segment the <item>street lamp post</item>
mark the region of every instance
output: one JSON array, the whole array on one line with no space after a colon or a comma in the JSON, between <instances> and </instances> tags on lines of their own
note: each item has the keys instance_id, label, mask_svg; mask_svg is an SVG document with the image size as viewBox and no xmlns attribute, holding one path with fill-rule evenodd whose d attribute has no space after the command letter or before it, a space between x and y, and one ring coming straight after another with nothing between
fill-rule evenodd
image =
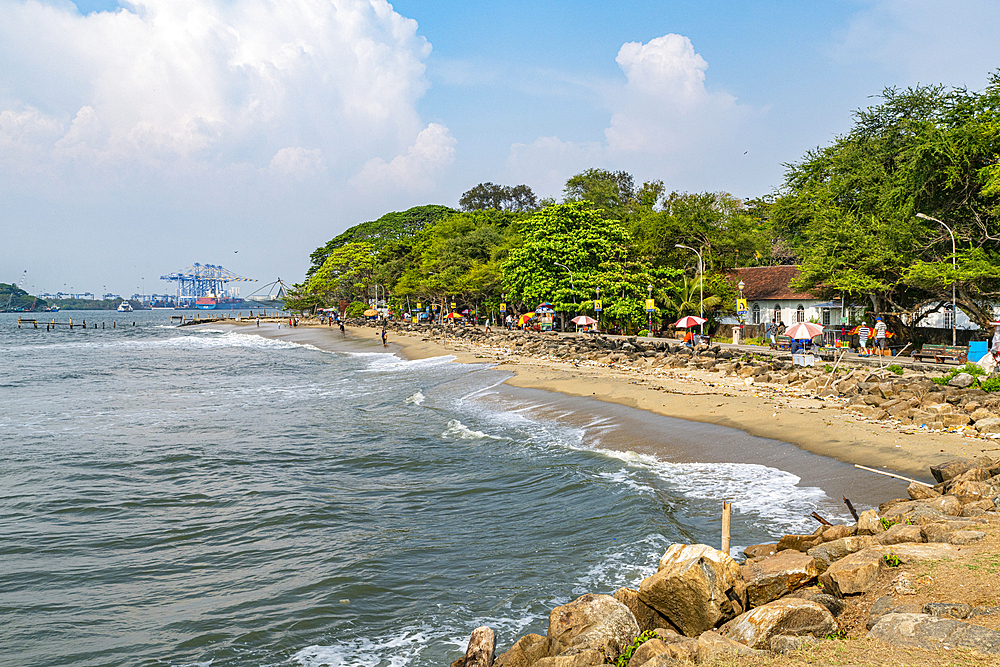
<instances>
[{"instance_id":1,"label":"street lamp post","mask_svg":"<svg viewBox=\"0 0 1000 667\"><path fill-rule=\"evenodd\" d=\"M651 323L652 315L652 309L647 308L648 315L647 336L652 337L652 327ZM653 288L651 284L648 284L647 289L648 299L652 299L652 292Z\"/></svg>"},{"instance_id":2,"label":"street lamp post","mask_svg":"<svg viewBox=\"0 0 1000 667\"><path fill-rule=\"evenodd\" d=\"M700 283L699 287L700 291L700 315L702 319L704 319L703 306L703 261L701 252L691 247L680 244L675 244L675 247L688 249L696 253L699 260L699 279ZM699 324L700 334L703 334L703 324Z\"/></svg>"},{"instance_id":3,"label":"street lamp post","mask_svg":"<svg viewBox=\"0 0 1000 667\"><path fill-rule=\"evenodd\" d=\"M944 226L951 236L952 246L952 254L953 274L955 273L956 265L956 246L954 233L949 226L942 221L922 213L917 213L916 217L927 220L936 222ZM952 286L952 345L955 346L957 337L956 332L957 315L956 292L956 285L953 279Z\"/></svg>"},{"instance_id":4,"label":"street lamp post","mask_svg":"<svg viewBox=\"0 0 1000 667\"><path fill-rule=\"evenodd\" d=\"M740 331L740 342L742 343L743 339L744 329L744 323L745 315L739 315ZM744 281L741 279L737 286L739 290L741 303L744 299L744 295L743 292L745 285Z\"/></svg>"},{"instance_id":5,"label":"street lamp post","mask_svg":"<svg viewBox=\"0 0 1000 667\"><path fill-rule=\"evenodd\" d=\"M596 296L595 311L597 315L598 332L600 332L601 327L600 322L601 315L603 310L603 304L601 304L600 295L601 289L598 287L595 288Z\"/></svg>"},{"instance_id":6,"label":"street lamp post","mask_svg":"<svg viewBox=\"0 0 1000 667\"><path fill-rule=\"evenodd\" d=\"M575 305L577 303L575 293L575 287L574 283L573 274L569 267L565 265L558 262L553 262L553 264L560 267L564 269L569 273L571 284L571 289L573 293L573 300ZM566 329L565 318L565 313L563 313L562 322L562 326L564 333Z\"/></svg>"}]
</instances>

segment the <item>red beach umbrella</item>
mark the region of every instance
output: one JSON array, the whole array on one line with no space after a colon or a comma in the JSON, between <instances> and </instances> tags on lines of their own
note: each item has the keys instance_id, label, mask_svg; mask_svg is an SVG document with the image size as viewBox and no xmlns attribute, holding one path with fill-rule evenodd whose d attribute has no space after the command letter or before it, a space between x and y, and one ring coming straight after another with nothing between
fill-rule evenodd
<instances>
[{"instance_id":1,"label":"red beach umbrella","mask_svg":"<svg viewBox=\"0 0 1000 667\"><path fill-rule=\"evenodd\" d=\"M695 316L684 316L673 325L676 327L683 328L687 328L700 325L708 321L706 318Z\"/></svg>"},{"instance_id":2,"label":"red beach umbrella","mask_svg":"<svg viewBox=\"0 0 1000 667\"><path fill-rule=\"evenodd\" d=\"M787 328L785 335L796 340L810 339L823 333L823 326L809 322L799 322Z\"/></svg>"}]
</instances>

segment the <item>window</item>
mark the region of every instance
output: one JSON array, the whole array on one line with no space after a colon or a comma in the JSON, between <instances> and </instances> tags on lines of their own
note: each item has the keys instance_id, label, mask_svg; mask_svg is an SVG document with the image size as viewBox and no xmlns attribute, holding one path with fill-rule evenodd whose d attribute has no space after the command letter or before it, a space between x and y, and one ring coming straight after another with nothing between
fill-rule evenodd
<instances>
[{"instance_id":1,"label":"window","mask_svg":"<svg viewBox=\"0 0 1000 667\"><path fill-rule=\"evenodd\" d=\"M761 316L760 306L755 303L752 308L752 324L761 324L761 319L760 314Z\"/></svg>"},{"instance_id":2,"label":"window","mask_svg":"<svg viewBox=\"0 0 1000 667\"><path fill-rule=\"evenodd\" d=\"M952 304L947 304L944 309L944 328L950 329L953 325L954 315L954 309Z\"/></svg>"},{"instance_id":3,"label":"window","mask_svg":"<svg viewBox=\"0 0 1000 667\"><path fill-rule=\"evenodd\" d=\"M796 322L805 322L805 310L802 304L798 304L796 311Z\"/></svg>"},{"instance_id":4,"label":"window","mask_svg":"<svg viewBox=\"0 0 1000 667\"><path fill-rule=\"evenodd\" d=\"M779 322L782 320L781 313L781 309L779 304L775 304L774 309L774 316L773 318L775 322Z\"/></svg>"},{"instance_id":5,"label":"window","mask_svg":"<svg viewBox=\"0 0 1000 667\"><path fill-rule=\"evenodd\" d=\"M822 323L824 327L829 327L831 322L831 312L830 308L822 308Z\"/></svg>"}]
</instances>

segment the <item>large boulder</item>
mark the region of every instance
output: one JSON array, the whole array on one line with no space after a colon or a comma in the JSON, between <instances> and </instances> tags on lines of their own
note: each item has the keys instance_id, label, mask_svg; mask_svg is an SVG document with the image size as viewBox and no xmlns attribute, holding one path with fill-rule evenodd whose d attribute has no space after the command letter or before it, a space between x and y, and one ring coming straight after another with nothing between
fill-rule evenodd
<instances>
[{"instance_id":1,"label":"large boulder","mask_svg":"<svg viewBox=\"0 0 1000 667\"><path fill-rule=\"evenodd\" d=\"M936 465L930 467L930 471L935 480L940 484L960 475L976 466L976 462L969 459L956 458L948 462Z\"/></svg>"},{"instance_id":2,"label":"large boulder","mask_svg":"<svg viewBox=\"0 0 1000 667\"><path fill-rule=\"evenodd\" d=\"M695 661L699 664L709 662L730 656L761 656L763 652L751 648L732 639L722 636L714 631L707 631L698 636L698 649Z\"/></svg>"},{"instance_id":3,"label":"large boulder","mask_svg":"<svg viewBox=\"0 0 1000 667\"><path fill-rule=\"evenodd\" d=\"M624 605L631 611L637 622L640 633L661 628L672 628L669 620L661 614L641 601L637 590L629 588L620 588L614 593L613 597Z\"/></svg>"},{"instance_id":4,"label":"large boulder","mask_svg":"<svg viewBox=\"0 0 1000 667\"><path fill-rule=\"evenodd\" d=\"M895 524L876 538L878 543L882 545L892 545L906 543L919 543L924 541L922 530L919 526L903 524Z\"/></svg>"},{"instance_id":5,"label":"large boulder","mask_svg":"<svg viewBox=\"0 0 1000 667\"><path fill-rule=\"evenodd\" d=\"M960 648L986 654L1000 654L1000 632L948 618L941 618L924 614L910 614L890 613L880 618L867 636L897 647L916 648L937 651Z\"/></svg>"},{"instance_id":6,"label":"large boulder","mask_svg":"<svg viewBox=\"0 0 1000 667\"><path fill-rule=\"evenodd\" d=\"M859 536L866 535L874 535L882 532L885 530L881 522L877 510L872 509L863 512L859 515L859 519L857 525L857 533Z\"/></svg>"},{"instance_id":7,"label":"large boulder","mask_svg":"<svg viewBox=\"0 0 1000 667\"><path fill-rule=\"evenodd\" d=\"M520 639L507 651L497 657L494 663L494 667L530 667L540 659L548 656L548 644L545 637L537 634L528 634Z\"/></svg>"},{"instance_id":8,"label":"large boulder","mask_svg":"<svg viewBox=\"0 0 1000 667\"><path fill-rule=\"evenodd\" d=\"M961 502L950 494L931 499L905 502L897 504L885 511L884 516L889 519L904 519L908 518L912 520L919 516L938 515L958 516L961 510Z\"/></svg>"},{"instance_id":9,"label":"large boulder","mask_svg":"<svg viewBox=\"0 0 1000 667\"><path fill-rule=\"evenodd\" d=\"M576 652L571 652L561 655L543 658L534 663L533 667L594 667L605 664L604 654L599 651L591 649L587 649Z\"/></svg>"},{"instance_id":10,"label":"large boulder","mask_svg":"<svg viewBox=\"0 0 1000 667\"><path fill-rule=\"evenodd\" d=\"M907 489L907 493L912 500L922 500L934 498L940 495L940 492L933 488L915 481L910 483Z\"/></svg>"},{"instance_id":11,"label":"large boulder","mask_svg":"<svg viewBox=\"0 0 1000 667\"><path fill-rule=\"evenodd\" d=\"M824 590L841 599L846 595L867 592L875 583L883 565L881 547L869 547L858 552L847 556L833 563L819 578Z\"/></svg>"},{"instance_id":12,"label":"large boulder","mask_svg":"<svg viewBox=\"0 0 1000 667\"><path fill-rule=\"evenodd\" d=\"M815 560L812 556L795 550L785 550L774 555L742 566L742 573L747 585L748 604L752 607L757 607L777 599L812 582L818 575Z\"/></svg>"},{"instance_id":13,"label":"large boulder","mask_svg":"<svg viewBox=\"0 0 1000 667\"><path fill-rule=\"evenodd\" d=\"M605 595L586 594L567 604L555 608L550 612L547 636L549 656L556 656L568 649L578 652L591 649L601 651L612 660L616 659L622 650L638 636L639 630L635 618L629 609L611 596Z\"/></svg>"},{"instance_id":14,"label":"large boulder","mask_svg":"<svg viewBox=\"0 0 1000 667\"><path fill-rule=\"evenodd\" d=\"M774 601L753 609L723 625L718 633L755 649L769 649L771 637L779 635L809 635L820 637L835 633L837 629L837 624L832 614L822 604L806 599L789 597Z\"/></svg>"},{"instance_id":15,"label":"large boulder","mask_svg":"<svg viewBox=\"0 0 1000 667\"><path fill-rule=\"evenodd\" d=\"M814 559L819 573L825 572L834 562L863 549L877 544L876 538L869 535L860 535L852 537L847 537L820 545L809 550L808 555Z\"/></svg>"},{"instance_id":16,"label":"large boulder","mask_svg":"<svg viewBox=\"0 0 1000 667\"><path fill-rule=\"evenodd\" d=\"M746 605L746 588L739 565L728 555L704 545L672 545L661 559L657 573L642 581L638 595L642 602L662 614L686 636L695 637L742 613Z\"/></svg>"}]
</instances>

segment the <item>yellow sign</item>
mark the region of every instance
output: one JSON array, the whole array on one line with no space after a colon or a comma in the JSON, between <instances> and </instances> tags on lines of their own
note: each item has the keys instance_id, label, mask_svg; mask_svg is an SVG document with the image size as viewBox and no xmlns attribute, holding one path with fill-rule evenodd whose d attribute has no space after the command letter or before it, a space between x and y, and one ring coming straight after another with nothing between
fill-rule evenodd
<instances>
[{"instance_id":1,"label":"yellow sign","mask_svg":"<svg viewBox=\"0 0 1000 667\"><path fill-rule=\"evenodd\" d=\"M414 324L418 324L419 323L419 319L416 315L412 317L412 321Z\"/></svg>"},{"instance_id":2,"label":"yellow sign","mask_svg":"<svg viewBox=\"0 0 1000 667\"><path fill-rule=\"evenodd\" d=\"M737 313L745 313L748 311L747 304L747 300L743 298L737 298Z\"/></svg>"},{"instance_id":3,"label":"yellow sign","mask_svg":"<svg viewBox=\"0 0 1000 667\"><path fill-rule=\"evenodd\" d=\"M656 309L654 299L650 299L652 298L646 300L646 310L649 311L653 311Z\"/></svg>"},{"instance_id":4,"label":"yellow sign","mask_svg":"<svg viewBox=\"0 0 1000 667\"><path fill-rule=\"evenodd\" d=\"M602 300L595 300L594 303L594 310L599 312L603 310L602 304Z\"/></svg>"},{"instance_id":5,"label":"yellow sign","mask_svg":"<svg viewBox=\"0 0 1000 667\"><path fill-rule=\"evenodd\" d=\"M417 302L416 306L418 310L422 309L422 304L421 302Z\"/></svg>"},{"instance_id":6,"label":"yellow sign","mask_svg":"<svg viewBox=\"0 0 1000 667\"><path fill-rule=\"evenodd\" d=\"M452 301L450 305L452 310L454 310L456 307L456 303Z\"/></svg>"},{"instance_id":7,"label":"yellow sign","mask_svg":"<svg viewBox=\"0 0 1000 667\"><path fill-rule=\"evenodd\" d=\"M506 304L507 303L501 303L499 308L500 312L506 312L507 309Z\"/></svg>"}]
</instances>

